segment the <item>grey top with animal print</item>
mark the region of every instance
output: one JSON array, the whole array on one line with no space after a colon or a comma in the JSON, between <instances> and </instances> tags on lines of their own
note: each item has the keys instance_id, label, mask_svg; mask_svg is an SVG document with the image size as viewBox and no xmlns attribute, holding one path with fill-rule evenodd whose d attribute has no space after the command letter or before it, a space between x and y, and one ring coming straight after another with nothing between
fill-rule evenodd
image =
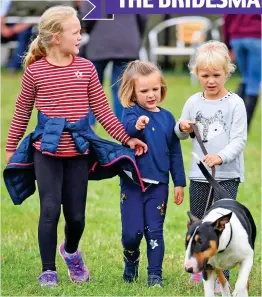
<instances>
[{"instance_id":1,"label":"grey top with animal print","mask_svg":"<svg viewBox=\"0 0 262 297\"><path fill-rule=\"evenodd\" d=\"M209 154L217 154L222 158L223 164L219 166L216 166L216 179L221 180L239 178L242 183L244 180L244 163L243 150L244 150L247 138L247 119L245 106L242 98L232 92L228 92L227 95L220 99L214 100L208 100L203 97L203 93L199 92L190 97L186 102L183 109L181 117L175 127L175 132L181 140L189 138L189 134L181 132L179 128L179 123L183 120L197 121L197 123L201 138ZM189 179L193 180L206 181L206 180L194 160L192 160L189 176ZM196 136L193 139L193 151L202 159L204 155L197 141Z\"/></svg>"}]
</instances>

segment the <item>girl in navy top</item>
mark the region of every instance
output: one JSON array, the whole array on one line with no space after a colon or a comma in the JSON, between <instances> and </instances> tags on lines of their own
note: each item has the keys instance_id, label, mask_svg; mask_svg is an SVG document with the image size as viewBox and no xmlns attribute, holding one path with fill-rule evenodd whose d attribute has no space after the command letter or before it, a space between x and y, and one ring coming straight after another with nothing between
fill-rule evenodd
<instances>
[{"instance_id":1,"label":"girl in navy top","mask_svg":"<svg viewBox=\"0 0 262 297\"><path fill-rule=\"evenodd\" d=\"M171 174L174 185L174 202L179 206L183 201L184 191L183 187L186 185L182 154L179 140L174 132L175 119L170 112L157 105L165 99L167 88L163 76L159 68L152 63L137 61L129 63L123 75L122 83L119 92L119 97L124 108L122 122L129 135L140 139L148 144L148 152L142 156L136 159L145 187L145 192L130 179L130 172L126 172L126 176L121 178L121 208L122 230L122 242L124 250L124 257L125 267L123 275L124 281L131 282L137 279L140 250L139 247L144 234L147 244L148 270L148 286L162 286L162 265L164 254L163 226L165 217L168 198L169 171Z\"/></svg>"}]
</instances>

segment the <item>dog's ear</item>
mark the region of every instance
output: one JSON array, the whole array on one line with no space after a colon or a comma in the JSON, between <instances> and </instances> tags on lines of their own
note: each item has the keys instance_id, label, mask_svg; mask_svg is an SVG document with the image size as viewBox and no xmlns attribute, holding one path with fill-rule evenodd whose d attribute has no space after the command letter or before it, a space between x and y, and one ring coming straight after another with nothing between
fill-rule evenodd
<instances>
[{"instance_id":1,"label":"dog's ear","mask_svg":"<svg viewBox=\"0 0 262 297\"><path fill-rule=\"evenodd\" d=\"M228 213L230 214L225 215L218 219L213 223L214 229L219 231L222 232L225 228L225 224L229 222L231 218L232 214L232 212Z\"/></svg>"},{"instance_id":2,"label":"dog's ear","mask_svg":"<svg viewBox=\"0 0 262 297\"><path fill-rule=\"evenodd\" d=\"M189 227L192 223L201 221L201 220L191 214L192 213L188 211L187 214L190 220L190 221L187 222L187 228L189 228Z\"/></svg>"}]
</instances>

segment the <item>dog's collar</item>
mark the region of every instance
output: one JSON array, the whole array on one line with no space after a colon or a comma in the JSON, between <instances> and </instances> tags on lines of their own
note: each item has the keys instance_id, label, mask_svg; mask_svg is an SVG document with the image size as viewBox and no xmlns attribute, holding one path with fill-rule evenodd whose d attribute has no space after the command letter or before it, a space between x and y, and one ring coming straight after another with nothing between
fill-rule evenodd
<instances>
[{"instance_id":1,"label":"dog's collar","mask_svg":"<svg viewBox=\"0 0 262 297\"><path fill-rule=\"evenodd\" d=\"M226 246L223 250L217 252L220 253L224 252L229 245L232 239L233 232L232 231L232 226L230 222L229 221L230 227L230 237L228 242Z\"/></svg>"}]
</instances>

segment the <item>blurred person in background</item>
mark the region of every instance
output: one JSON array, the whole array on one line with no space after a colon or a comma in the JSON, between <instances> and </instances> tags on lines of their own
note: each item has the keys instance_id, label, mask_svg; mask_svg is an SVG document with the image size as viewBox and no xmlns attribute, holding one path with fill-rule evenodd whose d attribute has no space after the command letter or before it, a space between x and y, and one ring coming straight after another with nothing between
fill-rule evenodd
<instances>
[{"instance_id":1,"label":"blurred person in background","mask_svg":"<svg viewBox=\"0 0 262 297\"><path fill-rule=\"evenodd\" d=\"M7 43L11 41L17 41L17 46L12 54L11 58L9 60L7 65L8 71L12 73L19 71L22 67L22 63L21 59L27 49L30 39L32 35L32 24L23 24L19 23L15 24L6 24L6 16L11 6L12 2L11 0L2 0L1 3L0 15L1 23L1 44Z\"/></svg>"},{"instance_id":2,"label":"blurred person in background","mask_svg":"<svg viewBox=\"0 0 262 297\"><path fill-rule=\"evenodd\" d=\"M232 49L236 58L236 62L242 77L242 82L240 83L237 94L244 99L245 107L246 105L248 127L249 127L259 97L261 82L261 14L255 14L235 15L229 14L224 16L224 25L223 29L225 42L230 49Z\"/></svg>"},{"instance_id":3,"label":"blurred person in background","mask_svg":"<svg viewBox=\"0 0 262 297\"><path fill-rule=\"evenodd\" d=\"M82 26L89 35L89 39L85 53L86 58L92 61L92 62L96 68L100 82L102 85L104 80L104 71L109 62L113 62L113 66L111 80L111 86L113 98L113 110L118 119L121 120L123 108L118 97L118 91L120 84L119 80L128 63L139 58L139 51L141 47L144 33L146 28L147 19L147 15L137 15L133 14L119 15L114 14L114 20L82 21ZM88 8L88 3L82 0L80 8L82 18L87 14ZM94 126L96 121L94 116L90 113L90 125Z\"/></svg>"}]
</instances>

